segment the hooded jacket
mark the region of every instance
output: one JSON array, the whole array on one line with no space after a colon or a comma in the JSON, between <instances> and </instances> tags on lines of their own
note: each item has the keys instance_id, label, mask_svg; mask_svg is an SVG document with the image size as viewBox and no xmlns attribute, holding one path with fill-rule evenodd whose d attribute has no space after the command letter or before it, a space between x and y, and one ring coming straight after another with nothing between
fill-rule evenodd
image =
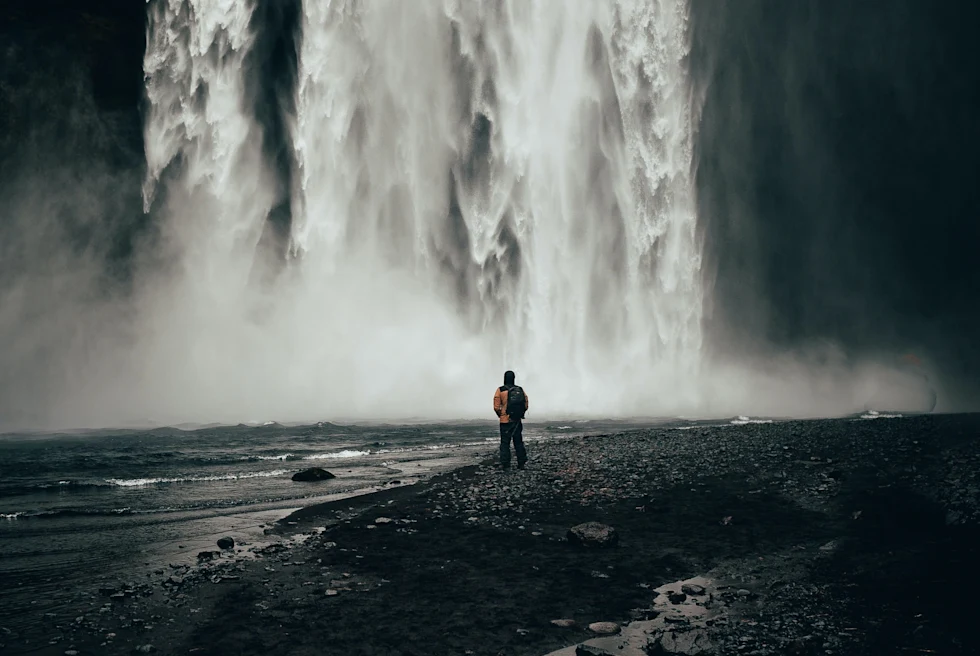
<instances>
[{"instance_id":1,"label":"hooded jacket","mask_svg":"<svg viewBox=\"0 0 980 656\"><path fill-rule=\"evenodd\" d=\"M505 412L507 405L508 391L506 387L498 387L495 391L493 399L493 407L495 412L498 416L502 424L510 423L510 417ZM529 406L528 397L525 390L525 412Z\"/></svg>"}]
</instances>

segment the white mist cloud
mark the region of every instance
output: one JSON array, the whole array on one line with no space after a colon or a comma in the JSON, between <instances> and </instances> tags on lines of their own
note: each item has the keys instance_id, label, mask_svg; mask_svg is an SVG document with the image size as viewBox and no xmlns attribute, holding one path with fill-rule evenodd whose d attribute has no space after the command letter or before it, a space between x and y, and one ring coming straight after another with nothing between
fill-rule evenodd
<instances>
[{"instance_id":1,"label":"white mist cloud","mask_svg":"<svg viewBox=\"0 0 980 656\"><path fill-rule=\"evenodd\" d=\"M121 131L113 116L101 116L96 108L84 72L56 48L37 54L29 41L11 46L0 65L0 81L11 100L10 131L0 142L0 331L0 426L45 424L53 414L75 406L99 382L128 335L125 305L120 303L120 280L108 274L106 261L131 216L126 215L132 200L138 200L139 171L120 169L109 165L110 154L120 155Z\"/></svg>"},{"instance_id":2,"label":"white mist cloud","mask_svg":"<svg viewBox=\"0 0 980 656\"><path fill-rule=\"evenodd\" d=\"M2 424L74 427L140 423L491 418L491 396L505 369L514 369L532 401L530 418L843 414L873 407L902 410L918 402L919 390L898 372L869 360L852 364L833 352L747 361L701 358L700 247L695 236L692 147L694 117L683 66L686 50L682 0L580 4L544 1L506 4L499 14L469 3L447 13L443 3L378 3L338 14L317 14L325 3L307 5L293 135L300 181L294 192L293 258L270 286L249 284L257 243L275 197L273 176L262 156L259 131L243 97L244 55L250 44L248 3L196 1L193 25L157 2L145 61L150 109L146 118L147 200L154 200L155 238L142 241L135 276L125 294L105 281L103 250L79 248L62 219L91 228L91 244L111 240L114 188L130 182L81 157L61 179L47 169L6 193L4 261L18 252L25 263L0 289ZM483 187L459 190L465 246L447 222L450 179L464 168L472 118L459 107L461 65L469 66L467 112L484 112L494 129ZM521 249L521 275L510 288L496 280L486 258L505 255L499 233L512 228ZM474 59L452 62L451 19L457 22L460 49ZM594 25L604 38L594 53ZM610 59L604 73L595 60Z\"/></svg>"}]
</instances>

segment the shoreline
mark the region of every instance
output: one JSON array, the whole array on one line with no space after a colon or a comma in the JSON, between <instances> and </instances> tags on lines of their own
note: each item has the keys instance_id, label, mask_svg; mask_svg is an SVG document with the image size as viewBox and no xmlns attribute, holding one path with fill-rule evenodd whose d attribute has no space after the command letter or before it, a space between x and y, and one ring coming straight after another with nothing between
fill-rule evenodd
<instances>
[{"instance_id":1,"label":"shoreline","mask_svg":"<svg viewBox=\"0 0 980 656\"><path fill-rule=\"evenodd\" d=\"M172 568L135 585L79 601L74 621L50 628L52 644L21 645L0 634L6 653L126 653L151 644L155 653L410 654L531 655L589 653L634 653L640 644L677 654L678 640L689 640L722 653L876 654L906 646L943 653L968 653L979 644L968 629L969 613L946 593L979 581L968 569L977 550L980 467L980 415L947 415L871 421L821 420L695 428L691 430L647 429L534 443L527 471L500 472L491 457L409 484L319 503L296 510L268 527L269 546L241 544L192 568ZM614 526L621 540L613 549L580 549L566 541L567 529L588 520ZM709 583L713 599L667 595L693 576ZM602 620L615 623L618 635L602 639L586 627ZM713 618L708 626L695 616L708 606ZM573 620L572 626L556 626L552 620Z\"/></svg>"}]
</instances>

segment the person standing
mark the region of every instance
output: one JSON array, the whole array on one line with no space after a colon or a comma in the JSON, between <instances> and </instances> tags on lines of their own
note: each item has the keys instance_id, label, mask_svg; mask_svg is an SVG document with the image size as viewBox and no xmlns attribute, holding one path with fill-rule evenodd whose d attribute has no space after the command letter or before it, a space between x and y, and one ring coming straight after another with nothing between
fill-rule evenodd
<instances>
[{"instance_id":1,"label":"person standing","mask_svg":"<svg viewBox=\"0 0 980 656\"><path fill-rule=\"evenodd\" d=\"M522 421L529 407L528 397L520 386L516 385L514 372L507 370L504 375L504 384L495 390L493 401L493 408L499 418L500 432L500 462L502 469L509 469L511 457L510 447L512 441L516 455L518 469L524 469L527 457L522 434Z\"/></svg>"}]
</instances>

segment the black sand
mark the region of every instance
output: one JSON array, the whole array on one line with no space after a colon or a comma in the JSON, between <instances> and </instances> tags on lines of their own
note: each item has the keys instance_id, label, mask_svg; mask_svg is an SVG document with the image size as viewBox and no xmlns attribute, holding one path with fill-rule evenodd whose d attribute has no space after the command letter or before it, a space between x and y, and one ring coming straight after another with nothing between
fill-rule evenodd
<instances>
[{"instance_id":1,"label":"black sand","mask_svg":"<svg viewBox=\"0 0 980 656\"><path fill-rule=\"evenodd\" d=\"M500 472L488 461L419 484L304 509L279 524L278 534L317 533L292 548L268 549L253 562L226 554L196 570L150 574L142 584L116 586L114 597L82 599L71 617L46 618L48 642L25 644L21 635L0 635L4 653L132 653L135 647L166 654L539 655L591 638L584 626L596 621L622 622L649 617L654 587L698 574L730 583L729 620L711 628L716 653L775 654L968 654L980 651L970 597L980 578L977 561L980 496L980 415L873 420L830 420L672 430L648 430L529 445L529 470ZM595 550L576 548L564 540L568 527L589 520L614 526L622 539L617 547ZM549 622L563 617L576 620L576 627L561 628ZM235 547L241 557L254 546Z\"/></svg>"}]
</instances>

